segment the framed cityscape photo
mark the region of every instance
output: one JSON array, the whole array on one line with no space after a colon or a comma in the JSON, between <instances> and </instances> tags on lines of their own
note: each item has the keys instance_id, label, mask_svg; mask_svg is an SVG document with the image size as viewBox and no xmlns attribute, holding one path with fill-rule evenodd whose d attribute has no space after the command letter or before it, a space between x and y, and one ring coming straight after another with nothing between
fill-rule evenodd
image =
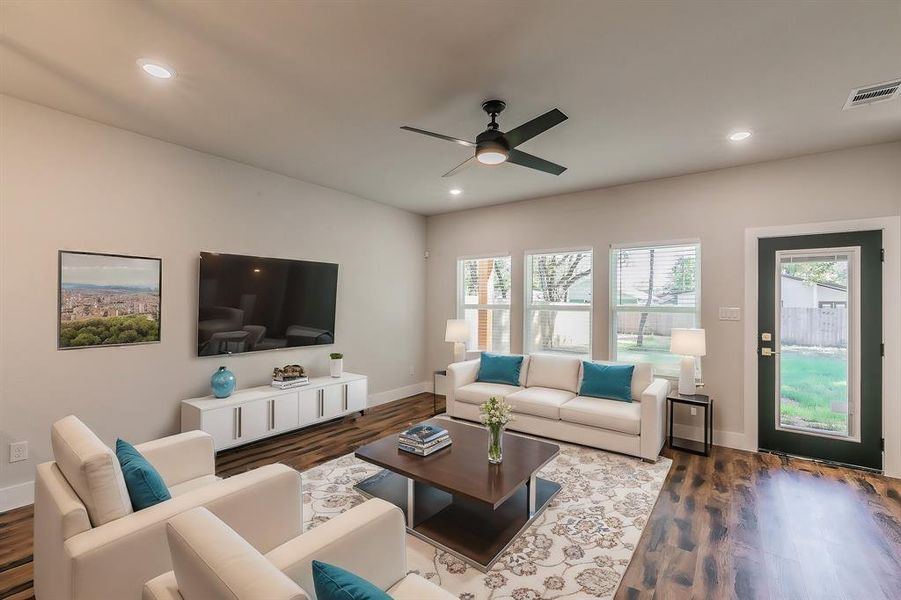
<instances>
[{"instance_id":1,"label":"framed cityscape photo","mask_svg":"<svg viewBox=\"0 0 901 600\"><path fill-rule=\"evenodd\" d=\"M160 342L161 290L161 259L155 258L84 252L59 251L58 350L156 343Z\"/></svg>"}]
</instances>

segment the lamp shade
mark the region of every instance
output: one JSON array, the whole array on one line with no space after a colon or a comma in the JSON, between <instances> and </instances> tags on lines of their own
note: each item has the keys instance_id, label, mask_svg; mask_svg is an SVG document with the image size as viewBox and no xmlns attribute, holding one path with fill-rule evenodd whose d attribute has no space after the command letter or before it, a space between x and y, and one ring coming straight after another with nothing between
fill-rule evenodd
<instances>
[{"instance_id":1,"label":"lamp shade","mask_svg":"<svg viewBox=\"0 0 901 600\"><path fill-rule=\"evenodd\" d=\"M686 356L706 356L706 348L705 329L673 328L671 332L671 342L670 351L674 354Z\"/></svg>"},{"instance_id":2,"label":"lamp shade","mask_svg":"<svg viewBox=\"0 0 901 600\"><path fill-rule=\"evenodd\" d=\"M466 343L469 339L469 325L467 321L460 319L449 319L447 321L445 342Z\"/></svg>"}]
</instances>

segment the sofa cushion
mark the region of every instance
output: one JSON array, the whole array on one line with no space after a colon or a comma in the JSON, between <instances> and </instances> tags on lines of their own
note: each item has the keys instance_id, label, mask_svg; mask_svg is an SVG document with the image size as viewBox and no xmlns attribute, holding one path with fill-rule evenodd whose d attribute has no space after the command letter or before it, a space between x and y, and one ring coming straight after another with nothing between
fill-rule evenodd
<instances>
[{"instance_id":1,"label":"sofa cushion","mask_svg":"<svg viewBox=\"0 0 901 600\"><path fill-rule=\"evenodd\" d=\"M578 392L581 360L575 357L544 354L531 354L528 368L527 387L541 387L567 390L574 393Z\"/></svg>"},{"instance_id":2,"label":"sofa cushion","mask_svg":"<svg viewBox=\"0 0 901 600\"><path fill-rule=\"evenodd\" d=\"M481 382L511 385L515 386L519 384L523 357L519 355L510 355L496 354L488 352L481 352L479 370L476 381Z\"/></svg>"},{"instance_id":3,"label":"sofa cushion","mask_svg":"<svg viewBox=\"0 0 901 600\"><path fill-rule=\"evenodd\" d=\"M639 435L641 423L641 402L627 402L590 397L578 396L567 402L560 407L560 419L567 422L576 423L620 432L632 435Z\"/></svg>"},{"instance_id":4,"label":"sofa cushion","mask_svg":"<svg viewBox=\"0 0 901 600\"><path fill-rule=\"evenodd\" d=\"M505 401L513 407L514 413L527 414L556 420L560 419L560 408L562 404L576 397L575 393L559 389L540 387L530 387L506 396Z\"/></svg>"},{"instance_id":5,"label":"sofa cushion","mask_svg":"<svg viewBox=\"0 0 901 600\"><path fill-rule=\"evenodd\" d=\"M633 363L628 363L608 361L592 361L593 363L601 365L625 365L632 364L634 367L631 384L632 400L640 400L643 393L653 382L654 377L653 364L643 362Z\"/></svg>"},{"instance_id":6,"label":"sofa cushion","mask_svg":"<svg viewBox=\"0 0 901 600\"><path fill-rule=\"evenodd\" d=\"M500 384L476 382L458 388L455 392L455 400L461 402L473 404L482 404L492 396L502 399L511 394L523 389L522 387Z\"/></svg>"},{"instance_id":7,"label":"sofa cushion","mask_svg":"<svg viewBox=\"0 0 901 600\"><path fill-rule=\"evenodd\" d=\"M54 423L51 428L51 444L56 464L67 481L84 505L92 525L96 527L130 514L133 510L118 459L111 449L104 444L88 427L75 416L70 415Z\"/></svg>"},{"instance_id":8,"label":"sofa cushion","mask_svg":"<svg viewBox=\"0 0 901 600\"><path fill-rule=\"evenodd\" d=\"M630 402L632 394L631 385L634 369L634 365L616 365L600 364L583 361L583 376L579 395Z\"/></svg>"},{"instance_id":9,"label":"sofa cushion","mask_svg":"<svg viewBox=\"0 0 901 600\"><path fill-rule=\"evenodd\" d=\"M388 590L388 593L393 600L457 600L456 596L444 590L417 574L411 573L402 579Z\"/></svg>"}]
</instances>

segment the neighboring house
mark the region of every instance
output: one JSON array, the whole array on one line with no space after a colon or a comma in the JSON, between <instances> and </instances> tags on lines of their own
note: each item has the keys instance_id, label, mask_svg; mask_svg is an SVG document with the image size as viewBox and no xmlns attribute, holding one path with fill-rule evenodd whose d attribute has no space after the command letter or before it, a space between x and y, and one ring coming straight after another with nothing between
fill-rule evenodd
<instances>
[{"instance_id":1,"label":"neighboring house","mask_svg":"<svg viewBox=\"0 0 901 600\"><path fill-rule=\"evenodd\" d=\"M783 307L806 308L830 308L847 307L847 287L838 284L812 283L792 275L782 274L781 279L781 298Z\"/></svg>"}]
</instances>

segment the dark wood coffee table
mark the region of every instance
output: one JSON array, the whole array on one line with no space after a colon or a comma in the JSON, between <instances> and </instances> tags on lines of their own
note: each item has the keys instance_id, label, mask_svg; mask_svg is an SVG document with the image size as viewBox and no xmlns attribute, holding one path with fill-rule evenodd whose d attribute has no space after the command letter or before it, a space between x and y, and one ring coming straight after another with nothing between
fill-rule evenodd
<instances>
[{"instance_id":1,"label":"dark wood coffee table","mask_svg":"<svg viewBox=\"0 0 901 600\"><path fill-rule=\"evenodd\" d=\"M504 434L503 464L491 465L487 457L488 437L484 427L443 419L425 421L446 428L454 441L451 446L426 457L420 457L397 449L397 435L386 437L359 448L355 453L356 458L381 466L384 470L358 483L355 488L365 496L381 498L404 510L408 532L458 556L482 571L487 571L513 540L517 538L542 511L561 488L559 484L536 477L536 473L560 452L557 445L508 433Z\"/></svg>"}]
</instances>

